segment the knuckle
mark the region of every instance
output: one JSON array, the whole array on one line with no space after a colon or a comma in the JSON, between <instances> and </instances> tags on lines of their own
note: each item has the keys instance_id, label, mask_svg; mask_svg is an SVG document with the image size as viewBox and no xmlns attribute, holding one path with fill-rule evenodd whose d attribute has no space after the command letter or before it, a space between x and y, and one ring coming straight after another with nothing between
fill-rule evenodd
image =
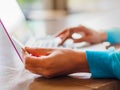
<instances>
[{"instance_id":1,"label":"knuckle","mask_svg":"<svg viewBox=\"0 0 120 90\"><path fill-rule=\"evenodd\" d=\"M85 29L86 27L82 25L78 27L81 28Z\"/></svg>"},{"instance_id":2,"label":"knuckle","mask_svg":"<svg viewBox=\"0 0 120 90\"><path fill-rule=\"evenodd\" d=\"M67 28L63 31L68 32L70 31L70 28Z\"/></svg>"},{"instance_id":3,"label":"knuckle","mask_svg":"<svg viewBox=\"0 0 120 90\"><path fill-rule=\"evenodd\" d=\"M26 55L25 60L29 60L30 59L28 55L27 57Z\"/></svg>"}]
</instances>

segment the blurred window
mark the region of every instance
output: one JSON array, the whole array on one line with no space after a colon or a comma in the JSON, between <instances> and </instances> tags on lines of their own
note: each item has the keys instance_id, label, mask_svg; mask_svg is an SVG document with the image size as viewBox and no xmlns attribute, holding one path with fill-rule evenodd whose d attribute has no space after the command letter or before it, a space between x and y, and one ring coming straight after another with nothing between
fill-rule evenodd
<instances>
[{"instance_id":1,"label":"blurred window","mask_svg":"<svg viewBox=\"0 0 120 90\"><path fill-rule=\"evenodd\" d=\"M64 11L67 11L65 10L67 5L66 2L68 0L17 0L19 5L20 5L21 8L27 20L36 20L34 19L38 20L42 18L44 19L44 16L46 19L46 16L52 16L52 17L56 15L60 15L58 14L62 15L60 14L64 15Z\"/></svg>"},{"instance_id":2,"label":"blurred window","mask_svg":"<svg viewBox=\"0 0 120 90\"><path fill-rule=\"evenodd\" d=\"M17 0L25 16L27 16L28 15L30 11L35 10L40 10L44 9L44 0Z\"/></svg>"},{"instance_id":3,"label":"blurred window","mask_svg":"<svg viewBox=\"0 0 120 90\"><path fill-rule=\"evenodd\" d=\"M68 9L68 11L73 13L74 12L87 12L85 11L90 12L94 12L105 11L109 11L117 9L119 9L120 5L118 4L120 4L120 0L66 0L68 1L67 5Z\"/></svg>"}]
</instances>

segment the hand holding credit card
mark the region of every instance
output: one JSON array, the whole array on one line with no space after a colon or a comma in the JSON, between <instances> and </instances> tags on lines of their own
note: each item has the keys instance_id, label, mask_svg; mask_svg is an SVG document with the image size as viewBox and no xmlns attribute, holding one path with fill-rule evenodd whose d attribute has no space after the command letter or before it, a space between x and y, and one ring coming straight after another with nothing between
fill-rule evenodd
<instances>
[{"instance_id":1,"label":"hand holding credit card","mask_svg":"<svg viewBox=\"0 0 120 90\"><path fill-rule=\"evenodd\" d=\"M22 49L23 53L24 54L32 56L32 55L31 53L29 53L25 50L25 46L18 40L14 37L12 36L13 41L17 44L18 47ZM33 55L34 56L39 57L44 55L40 55L34 54ZM46 56L45 54L44 56Z\"/></svg>"}]
</instances>

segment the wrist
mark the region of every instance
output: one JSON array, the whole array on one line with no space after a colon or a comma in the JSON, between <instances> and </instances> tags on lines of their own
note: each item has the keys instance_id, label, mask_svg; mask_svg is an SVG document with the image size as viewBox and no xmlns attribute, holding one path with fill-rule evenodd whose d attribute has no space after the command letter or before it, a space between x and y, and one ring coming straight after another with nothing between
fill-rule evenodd
<instances>
[{"instance_id":1,"label":"wrist","mask_svg":"<svg viewBox=\"0 0 120 90\"><path fill-rule=\"evenodd\" d=\"M103 31L100 32L101 40L102 42L107 40L107 33Z\"/></svg>"},{"instance_id":2,"label":"wrist","mask_svg":"<svg viewBox=\"0 0 120 90\"><path fill-rule=\"evenodd\" d=\"M86 53L85 52L77 51L76 50L77 54L76 58L77 62L77 66L76 64L77 68L77 72L89 72L89 68L88 63L86 57Z\"/></svg>"}]
</instances>

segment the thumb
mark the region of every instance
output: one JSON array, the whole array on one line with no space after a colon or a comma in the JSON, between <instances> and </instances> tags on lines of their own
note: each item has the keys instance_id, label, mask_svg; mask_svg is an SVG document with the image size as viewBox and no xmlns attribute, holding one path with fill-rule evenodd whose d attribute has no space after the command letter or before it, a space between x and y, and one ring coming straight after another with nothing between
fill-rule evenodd
<instances>
[{"instance_id":1,"label":"thumb","mask_svg":"<svg viewBox=\"0 0 120 90\"><path fill-rule=\"evenodd\" d=\"M26 51L34 56L37 56L48 55L52 49L48 49L40 48L35 48L25 47L25 49Z\"/></svg>"}]
</instances>

